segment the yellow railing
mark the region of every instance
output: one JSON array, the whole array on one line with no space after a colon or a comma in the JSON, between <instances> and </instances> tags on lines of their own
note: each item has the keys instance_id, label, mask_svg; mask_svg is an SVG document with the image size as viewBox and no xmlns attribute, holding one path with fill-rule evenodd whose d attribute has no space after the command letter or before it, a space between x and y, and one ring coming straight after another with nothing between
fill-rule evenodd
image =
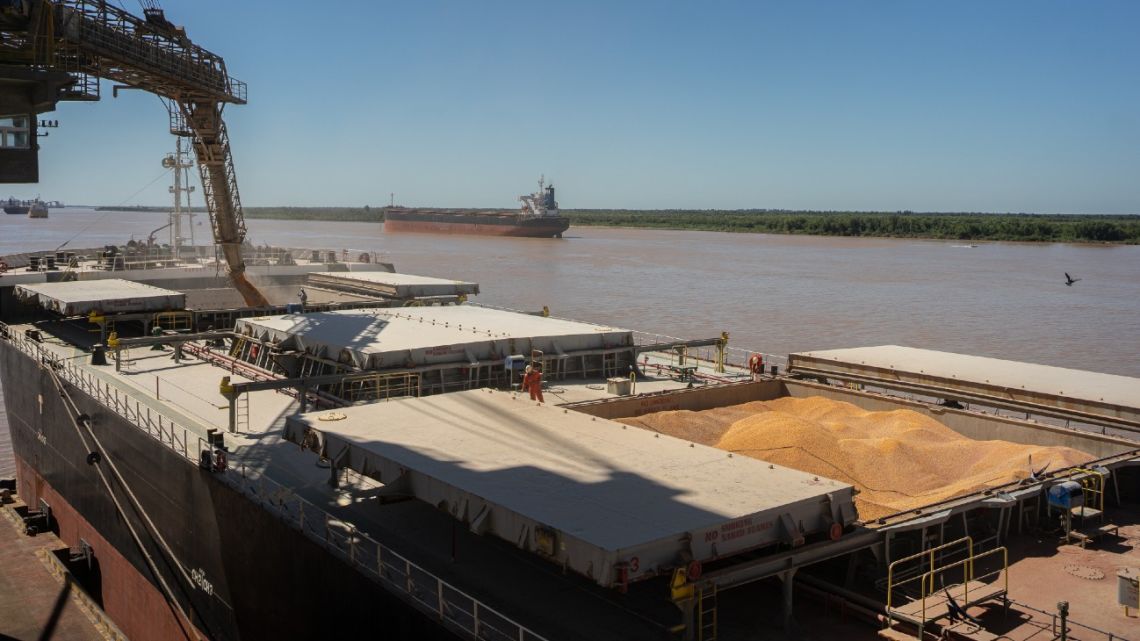
<instances>
[{"instance_id":1,"label":"yellow railing","mask_svg":"<svg viewBox=\"0 0 1140 641\"><path fill-rule=\"evenodd\" d=\"M342 399L353 402L357 401L387 399L395 397L418 396L422 395L422 382L420 374L412 372L398 372L389 374L375 373L346 377L334 386L332 393Z\"/></svg>"},{"instance_id":2,"label":"yellow railing","mask_svg":"<svg viewBox=\"0 0 1140 641\"><path fill-rule=\"evenodd\" d=\"M167 311L155 313L153 320L155 324L165 330L189 330L192 328L193 314L186 311Z\"/></svg>"},{"instance_id":3,"label":"yellow railing","mask_svg":"<svg viewBox=\"0 0 1140 641\"><path fill-rule=\"evenodd\" d=\"M1008 555L1006 547L999 547L981 554L961 560L925 573L922 578L923 591L921 597L921 620L920 625L927 621L927 610L926 605L927 597L932 595L938 590L934 590L934 575L942 573L959 566L963 567L963 600L962 607L965 608L970 603L969 596L969 582L976 580L984 580L1001 575L1003 582L1003 591L1008 594ZM974 561L994 555L1000 552L1002 556L1002 567L979 577L974 576ZM929 575L931 590L928 594L925 589L926 579Z\"/></svg>"},{"instance_id":4,"label":"yellow railing","mask_svg":"<svg viewBox=\"0 0 1140 641\"><path fill-rule=\"evenodd\" d=\"M966 543L968 558L973 558L973 544L972 537L966 536L902 558L891 563L888 568L888 577L887 608L888 612L892 607L892 598L895 587L907 584L919 577L912 577L901 581L897 584L894 583L895 568L899 565L924 557L929 556L930 571L921 576L934 572L936 561L936 553L958 545L962 543Z\"/></svg>"},{"instance_id":5,"label":"yellow railing","mask_svg":"<svg viewBox=\"0 0 1140 641\"><path fill-rule=\"evenodd\" d=\"M1089 504L1088 498L1090 494L1094 500L1092 506L1103 514L1105 507L1105 474L1097 470L1084 468L1072 468L1070 471L1070 477L1082 473L1088 475L1079 481L1081 485L1085 500L1082 502L1082 506Z\"/></svg>"},{"instance_id":6,"label":"yellow railing","mask_svg":"<svg viewBox=\"0 0 1140 641\"><path fill-rule=\"evenodd\" d=\"M927 599L943 588L936 587L937 577L958 567L962 568L963 607L970 603L970 582L977 580L987 581L1000 576L1003 581L1003 591L1008 593L1008 554L1006 548L1001 547L976 555L974 554L972 538L967 536L897 560L891 563L888 568L888 585L887 606L888 626L893 624L894 605L893 594L899 587L915 582L920 583L918 599L921 604L920 630L928 620L927 613ZM895 582L895 570L898 565L925 558L929 558L929 569L920 574ZM939 566L936 560L936 554L964 543L966 544L967 557L963 559ZM1000 554L1002 559L1002 564L1000 568L979 577L975 575L975 562Z\"/></svg>"}]
</instances>

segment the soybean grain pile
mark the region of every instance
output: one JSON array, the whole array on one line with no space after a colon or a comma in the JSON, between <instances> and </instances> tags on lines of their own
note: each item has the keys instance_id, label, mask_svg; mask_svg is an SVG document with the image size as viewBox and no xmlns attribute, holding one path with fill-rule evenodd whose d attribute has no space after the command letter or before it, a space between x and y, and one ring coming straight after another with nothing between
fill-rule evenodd
<instances>
[{"instance_id":1,"label":"soybean grain pile","mask_svg":"<svg viewBox=\"0 0 1140 641\"><path fill-rule=\"evenodd\" d=\"M855 499L860 518L868 520L1024 478L1030 473L1029 456L1036 470L1048 465L1050 470L1081 464L1094 457L1072 448L1025 445L1006 441L978 441L966 438L933 419L911 410L872 412L844 402L817 397L803 398L788 397L696 412L675 410L622 420L622 422L855 485L859 492Z\"/></svg>"}]
</instances>

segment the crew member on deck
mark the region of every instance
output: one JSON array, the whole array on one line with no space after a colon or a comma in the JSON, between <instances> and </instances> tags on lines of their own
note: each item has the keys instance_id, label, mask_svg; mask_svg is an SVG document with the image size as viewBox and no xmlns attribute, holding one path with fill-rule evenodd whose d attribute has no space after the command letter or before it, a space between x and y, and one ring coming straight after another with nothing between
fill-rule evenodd
<instances>
[{"instance_id":1,"label":"crew member on deck","mask_svg":"<svg viewBox=\"0 0 1140 641\"><path fill-rule=\"evenodd\" d=\"M541 370L536 366L529 366L528 364L523 380L522 387L523 391L529 391L531 400L535 400L539 402L544 402L542 391L542 377Z\"/></svg>"},{"instance_id":2,"label":"crew member on deck","mask_svg":"<svg viewBox=\"0 0 1140 641\"><path fill-rule=\"evenodd\" d=\"M306 291L301 287L299 291L298 297L300 301L301 311L303 312L305 311L305 307L307 300L307 295Z\"/></svg>"}]
</instances>

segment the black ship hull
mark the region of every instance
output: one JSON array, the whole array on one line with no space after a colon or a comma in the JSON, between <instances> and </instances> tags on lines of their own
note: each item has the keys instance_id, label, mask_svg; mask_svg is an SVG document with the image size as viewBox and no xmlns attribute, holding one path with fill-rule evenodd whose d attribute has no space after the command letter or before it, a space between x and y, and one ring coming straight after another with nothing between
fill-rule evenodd
<instances>
[{"instance_id":1,"label":"black ship hull","mask_svg":"<svg viewBox=\"0 0 1140 641\"><path fill-rule=\"evenodd\" d=\"M47 369L0 337L0 371L17 468L17 489L32 508L42 499L52 510L53 529L73 549L85 541L93 548L94 570L86 573L86 587L128 637L138 640L207 638L217 640L343 638L454 638L438 625L232 487L212 472L203 470L68 382L59 382L83 414L87 414L108 457L92 465L69 408ZM165 594L159 574L194 625L191 631ZM108 461L113 461L125 484L120 484L111 473ZM108 476L110 489L100 480L99 468Z\"/></svg>"}]
</instances>

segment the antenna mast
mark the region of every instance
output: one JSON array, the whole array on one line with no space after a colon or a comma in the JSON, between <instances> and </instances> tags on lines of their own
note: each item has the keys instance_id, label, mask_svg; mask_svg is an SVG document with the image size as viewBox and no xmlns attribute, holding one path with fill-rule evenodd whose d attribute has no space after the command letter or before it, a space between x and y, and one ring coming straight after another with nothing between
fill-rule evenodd
<instances>
[{"instance_id":1,"label":"antenna mast","mask_svg":"<svg viewBox=\"0 0 1140 641\"><path fill-rule=\"evenodd\" d=\"M184 215L187 219L190 243L194 245L193 232L193 215L191 207L189 194L195 190L189 179L189 169L194 166L183 150L181 137L176 137L176 153L165 156L162 164L173 171L174 183L169 189L174 199L174 206L171 216L171 246L175 257L180 256L183 241L182 220ZM186 207L184 211L182 194L186 195Z\"/></svg>"}]
</instances>

